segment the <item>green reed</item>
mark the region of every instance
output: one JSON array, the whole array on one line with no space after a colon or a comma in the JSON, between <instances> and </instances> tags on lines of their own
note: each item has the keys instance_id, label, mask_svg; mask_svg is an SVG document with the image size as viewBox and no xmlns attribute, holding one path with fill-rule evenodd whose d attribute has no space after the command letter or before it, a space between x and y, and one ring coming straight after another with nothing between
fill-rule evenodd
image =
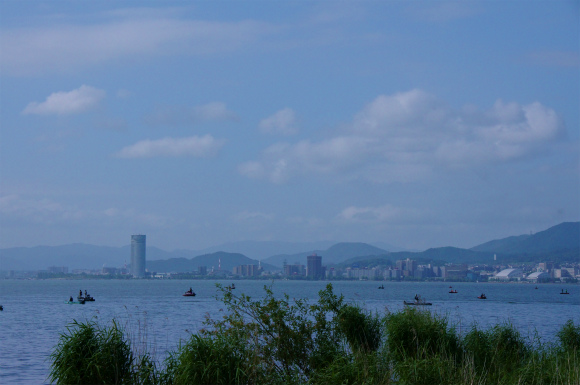
<instances>
[{"instance_id":1,"label":"green reed","mask_svg":"<svg viewBox=\"0 0 580 385\"><path fill-rule=\"evenodd\" d=\"M60 336L59 342L50 357L52 361L51 370L49 377L50 381L59 384L126 384L132 375L131 366L133 358L130 347L115 321L113 321L111 326L102 328L94 322L80 323L74 320L71 325L67 327L67 331Z\"/></svg>"},{"instance_id":2,"label":"green reed","mask_svg":"<svg viewBox=\"0 0 580 385\"><path fill-rule=\"evenodd\" d=\"M369 312L357 305L346 303L343 297L335 295L330 284L320 294L316 304L303 299L275 298L271 287L265 287L265 297L255 300L243 294L238 296L219 286L220 299L226 308L221 319L207 319L204 328L179 345L162 364L155 362L144 348L147 344L127 333L114 322L108 327L101 327L94 322L72 323L61 337L51 356L52 366L50 380L59 384L97 383L108 384L367 384L479 384L580 385L580 328L569 319L557 334L555 343L545 343L522 336L512 324L503 323L484 329L474 325L462 336L445 317L415 307L381 315ZM137 351L130 348L133 342L141 346Z\"/></svg>"}]
</instances>

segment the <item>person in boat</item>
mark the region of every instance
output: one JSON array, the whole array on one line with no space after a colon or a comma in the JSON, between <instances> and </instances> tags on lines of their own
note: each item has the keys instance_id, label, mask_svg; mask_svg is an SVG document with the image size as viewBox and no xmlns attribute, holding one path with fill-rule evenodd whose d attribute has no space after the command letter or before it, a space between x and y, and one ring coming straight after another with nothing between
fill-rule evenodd
<instances>
[{"instance_id":1,"label":"person in boat","mask_svg":"<svg viewBox=\"0 0 580 385\"><path fill-rule=\"evenodd\" d=\"M191 293L194 291L192 289L191 286L188 292Z\"/></svg>"},{"instance_id":2,"label":"person in boat","mask_svg":"<svg viewBox=\"0 0 580 385\"><path fill-rule=\"evenodd\" d=\"M70 295L69 302L73 302L73 297L71 296Z\"/></svg>"},{"instance_id":3,"label":"person in boat","mask_svg":"<svg viewBox=\"0 0 580 385\"><path fill-rule=\"evenodd\" d=\"M414 298L417 303L419 301L419 297L417 293Z\"/></svg>"},{"instance_id":4,"label":"person in boat","mask_svg":"<svg viewBox=\"0 0 580 385\"><path fill-rule=\"evenodd\" d=\"M79 297L82 297L82 290L83 289L79 290Z\"/></svg>"},{"instance_id":5,"label":"person in boat","mask_svg":"<svg viewBox=\"0 0 580 385\"><path fill-rule=\"evenodd\" d=\"M85 297L87 297L88 296L87 291L87 290L84 291Z\"/></svg>"}]
</instances>

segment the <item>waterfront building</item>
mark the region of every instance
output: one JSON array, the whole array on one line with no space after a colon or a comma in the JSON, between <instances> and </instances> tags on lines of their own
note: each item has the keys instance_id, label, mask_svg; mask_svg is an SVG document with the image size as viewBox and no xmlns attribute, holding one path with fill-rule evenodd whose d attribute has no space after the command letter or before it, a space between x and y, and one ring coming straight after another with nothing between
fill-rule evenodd
<instances>
[{"instance_id":1,"label":"waterfront building","mask_svg":"<svg viewBox=\"0 0 580 385\"><path fill-rule=\"evenodd\" d=\"M305 274L305 266L300 264L285 264L284 267L284 274L288 276L304 276Z\"/></svg>"},{"instance_id":2,"label":"waterfront building","mask_svg":"<svg viewBox=\"0 0 580 385\"><path fill-rule=\"evenodd\" d=\"M550 280L550 274L546 272L542 271L538 271L531 274L527 276L526 280L533 282L546 282Z\"/></svg>"},{"instance_id":3,"label":"waterfront building","mask_svg":"<svg viewBox=\"0 0 580 385\"><path fill-rule=\"evenodd\" d=\"M131 235L131 273L134 278L141 278L145 277L146 261L146 235L137 235Z\"/></svg>"},{"instance_id":4,"label":"waterfront building","mask_svg":"<svg viewBox=\"0 0 580 385\"><path fill-rule=\"evenodd\" d=\"M319 279L324 278L324 273L321 262L322 257L315 253L307 257L307 270L306 274L308 278L315 279Z\"/></svg>"},{"instance_id":5,"label":"waterfront building","mask_svg":"<svg viewBox=\"0 0 580 385\"><path fill-rule=\"evenodd\" d=\"M64 266L52 266L48 267L48 272L52 274L67 274L68 272L68 267Z\"/></svg>"},{"instance_id":6,"label":"waterfront building","mask_svg":"<svg viewBox=\"0 0 580 385\"><path fill-rule=\"evenodd\" d=\"M514 268L510 269L505 269L501 271L494 276L495 279L503 281L507 281L513 279L519 279L523 278L523 270L517 268Z\"/></svg>"},{"instance_id":7,"label":"waterfront building","mask_svg":"<svg viewBox=\"0 0 580 385\"><path fill-rule=\"evenodd\" d=\"M120 273L120 269L113 267L107 267L103 266L101 273L104 275L115 275Z\"/></svg>"},{"instance_id":8,"label":"waterfront building","mask_svg":"<svg viewBox=\"0 0 580 385\"><path fill-rule=\"evenodd\" d=\"M233 274L236 275L247 277L251 277L258 276L260 271L259 266L254 264L250 265L240 265L233 268Z\"/></svg>"},{"instance_id":9,"label":"waterfront building","mask_svg":"<svg viewBox=\"0 0 580 385\"><path fill-rule=\"evenodd\" d=\"M417 265L416 261L409 258L405 259L407 260L397 260L396 263L396 268L401 271L401 275L407 277L413 277L416 269Z\"/></svg>"}]
</instances>

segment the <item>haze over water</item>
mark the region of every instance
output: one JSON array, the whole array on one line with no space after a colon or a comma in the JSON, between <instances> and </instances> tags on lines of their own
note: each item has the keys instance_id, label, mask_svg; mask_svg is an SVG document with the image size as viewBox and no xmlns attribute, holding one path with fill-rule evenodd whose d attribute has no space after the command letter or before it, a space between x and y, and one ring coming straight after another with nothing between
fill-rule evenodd
<instances>
[{"instance_id":1,"label":"haze over water","mask_svg":"<svg viewBox=\"0 0 580 385\"><path fill-rule=\"evenodd\" d=\"M104 325L115 318L138 340L145 340L154 356L160 360L164 358L167 350L175 350L180 340L202 328L206 314L215 319L221 316L222 303L216 300L216 281L146 280L119 281L115 280L34 280L30 281L2 280L0 284L1 301L5 310L0 313L0 345L0 382L15 384L44 383L49 371L48 356L58 341L59 334L65 331L67 324L74 320L81 321L93 319ZM349 281L332 282L335 293L344 295L347 301L359 303L367 309L380 312L397 311L404 307L403 300L411 301L416 293L433 303L429 310L449 317L450 322L461 331L466 330L475 322L484 327L510 321L525 336L539 336L541 341L551 341L561 326L569 319L580 324L580 298L577 285L554 284L535 285L530 284L399 282ZM273 281L273 288L276 297L286 293L292 298L318 299L318 292L329 282L323 281ZM272 281L235 281L237 294L245 293L256 299L264 296L263 287ZM96 298L95 302L82 305L69 305L64 303L71 295L76 296L81 289L86 290ZM180 295L191 286L197 294L193 299ZM485 292L488 300L480 300L475 297ZM450 284L458 294L448 294ZM559 295L562 289L570 291L570 295ZM225 286L231 282L217 281ZM383 283L385 290L377 289Z\"/></svg>"}]
</instances>

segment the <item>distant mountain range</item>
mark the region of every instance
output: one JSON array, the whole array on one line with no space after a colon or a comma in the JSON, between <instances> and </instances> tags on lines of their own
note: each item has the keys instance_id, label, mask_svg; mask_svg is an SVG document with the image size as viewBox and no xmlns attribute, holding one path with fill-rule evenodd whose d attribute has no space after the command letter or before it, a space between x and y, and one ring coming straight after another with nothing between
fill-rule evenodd
<instances>
[{"instance_id":1,"label":"distant mountain range","mask_svg":"<svg viewBox=\"0 0 580 385\"><path fill-rule=\"evenodd\" d=\"M208 254L200 255L190 259L184 258L172 258L165 260L155 260L147 261L147 268L149 271L162 272L187 272L196 271L200 266L204 266L209 270L225 270L231 272L235 266L244 265L261 264L264 269L268 271L276 270L276 267L247 257L239 253L230 253L221 251Z\"/></svg>"},{"instance_id":2,"label":"distant mountain range","mask_svg":"<svg viewBox=\"0 0 580 385\"><path fill-rule=\"evenodd\" d=\"M278 267L282 267L285 261L288 264L301 264L305 265L307 261L307 256L315 253L319 255L323 256L323 264L337 264L350 258L362 256L370 256L381 255L389 253L388 251L365 243L337 243L324 250L313 250L292 254L278 254L265 259L262 261Z\"/></svg>"},{"instance_id":3,"label":"distant mountain range","mask_svg":"<svg viewBox=\"0 0 580 385\"><path fill-rule=\"evenodd\" d=\"M299 263L306 264L306 256L316 253L323 257L323 265L334 266L390 264L396 260L410 258L421 262L458 263L493 263L493 255L497 255L498 262L515 261L565 260L570 261L580 261L580 222L565 222L535 234L515 236L490 241L469 249L450 247L433 248L421 252L403 251L385 244L383 248L364 243L346 242L340 243L324 242L302 243L280 242L255 242L251 241L230 243L198 251L186 250L165 251L151 246L147 246L147 267L149 271L166 272L172 271L176 272L195 271L199 265L217 269L220 262L223 270L230 270L235 266L245 264L258 264L260 259L263 267L267 270L280 269L285 261L289 264ZM39 270L46 269L50 266L66 266L70 269L98 269L104 266L119 267L130 263L130 246L118 247L97 246L84 244L71 244L59 246L46 246L10 248L0 249L0 271L19 270Z\"/></svg>"},{"instance_id":4,"label":"distant mountain range","mask_svg":"<svg viewBox=\"0 0 580 385\"><path fill-rule=\"evenodd\" d=\"M517 262L535 262L548 261L561 262L565 261L574 262L580 262L580 222L565 222L548 229L531 235L512 236L487 242L469 249L450 247L433 248L420 252L396 252L380 256L358 257L345 260L339 265L346 266L355 264L361 267L381 265L389 265L398 260L410 258L419 262L441 264L445 263L466 264L473 264L478 263L487 264ZM494 263L494 256L498 258Z\"/></svg>"}]
</instances>

